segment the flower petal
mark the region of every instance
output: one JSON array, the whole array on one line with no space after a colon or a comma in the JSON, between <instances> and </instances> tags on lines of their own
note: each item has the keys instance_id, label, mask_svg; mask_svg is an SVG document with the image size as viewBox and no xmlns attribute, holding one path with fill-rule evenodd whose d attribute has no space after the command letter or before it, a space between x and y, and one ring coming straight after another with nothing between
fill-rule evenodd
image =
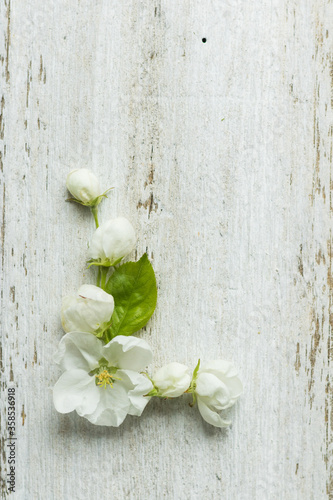
<instances>
[{"instance_id":1,"label":"flower petal","mask_svg":"<svg viewBox=\"0 0 333 500\"><path fill-rule=\"evenodd\" d=\"M96 388L94 377L90 377L84 370L78 369L70 370L63 373L55 385L53 391L53 399L56 410L61 413L68 413L76 409L78 413L91 413L96 409L99 399L99 394L97 386Z\"/></svg>"},{"instance_id":2,"label":"flower petal","mask_svg":"<svg viewBox=\"0 0 333 500\"><path fill-rule=\"evenodd\" d=\"M131 404L127 414L133 415L140 416L151 398L144 395L148 394L153 388L153 385L147 377L134 371L130 370L118 370L117 375L122 379L121 381L124 386L128 392L128 397Z\"/></svg>"},{"instance_id":3,"label":"flower petal","mask_svg":"<svg viewBox=\"0 0 333 500\"><path fill-rule=\"evenodd\" d=\"M238 374L238 373L234 366L228 361L227 361L219 359L207 362L203 362L201 363L199 372L203 371L205 372L214 373L217 377L218 375L216 374L221 374L225 375L234 376Z\"/></svg>"},{"instance_id":4,"label":"flower petal","mask_svg":"<svg viewBox=\"0 0 333 500\"><path fill-rule=\"evenodd\" d=\"M199 397L201 397L203 402L213 407L217 410L221 410L226 408L232 406L231 401L231 395L228 386L214 375L209 373L199 373L197 378L195 391Z\"/></svg>"},{"instance_id":5,"label":"flower petal","mask_svg":"<svg viewBox=\"0 0 333 500\"><path fill-rule=\"evenodd\" d=\"M208 373L199 373L196 382L196 387L195 392L200 396L205 397L214 398L216 393L220 390L221 386L227 388L215 375Z\"/></svg>"},{"instance_id":6,"label":"flower petal","mask_svg":"<svg viewBox=\"0 0 333 500\"><path fill-rule=\"evenodd\" d=\"M93 424L98 425L118 427L124 420L130 407L130 402L125 387L117 380L112 387L103 388L99 387L97 388L100 394L100 398L99 403L94 413L82 415Z\"/></svg>"},{"instance_id":7,"label":"flower petal","mask_svg":"<svg viewBox=\"0 0 333 500\"><path fill-rule=\"evenodd\" d=\"M134 248L136 240L135 232L133 226L126 218L118 217L118 218L107 221L97 228L91 240L89 251L89 256L94 259L108 260L111 264L120 260Z\"/></svg>"},{"instance_id":8,"label":"flower petal","mask_svg":"<svg viewBox=\"0 0 333 500\"><path fill-rule=\"evenodd\" d=\"M84 331L89 331L93 332L99 329L104 324L110 322L111 317L114 309L114 300L112 296L101 289L92 285L83 285L78 289L79 301L76 306L79 317L84 318L84 319L88 326L89 330L81 330Z\"/></svg>"},{"instance_id":9,"label":"flower petal","mask_svg":"<svg viewBox=\"0 0 333 500\"><path fill-rule=\"evenodd\" d=\"M61 368L65 370L76 369L80 368L88 372L98 366L98 362L103 356L102 351L103 345L101 341L96 338L93 334L85 332L72 332L67 334L60 340L57 352L54 357L56 363L60 364Z\"/></svg>"},{"instance_id":10,"label":"flower petal","mask_svg":"<svg viewBox=\"0 0 333 500\"><path fill-rule=\"evenodd\" d=\"M187 366L176 362L171 363L160 368L153 376L154 385L158 388L160 396L169 397L178 397L182 395L189 387L191 382L191 376L189 370Z\"/></svg>"},{"instance_id":11,"label":"flower petal","mask_svg":"<svg viewBox=\"0 0 333 500\"><path fill-rule=\"evenodd\" d=\"M231 398L236 400L243 392L243 385L238 375L238 372L234 366L230 362L222 360L216 360L206 363L202 364L199 371L199 375L203 373L210 373L216 377L227 386L230 392Z\"/></svg>"},{"instance_id":12,"label":"flower petal","mask_svg":"<svg viewBox=\"0 0 333 500\"><path fill-rule=\"evenodd\" d=\"M108 360L111 365L119 368L137 371L143 370L146 366L152 362L152 351L146 341L135 337L117 336L106 345L103 348L103 356Z\"/></svg>"},{"instance_id":13,"label":"flower petal","mask_svg":"<svg viewBox=\"0 0 333 500\"><path fill-rule=\"evenodd\" d=\"M67 177L66 184L67 188L75 198L85 203L92 201L101 194L100 186L99 181L95 175L87 169L84 168L80 169L76 169L70 172Z\"/></svg>"},{"instance_id":14,"label":"flower petal","mask_svg":"<svg viewBox=\"0 0 333 500\"><path fill-rule=\"evenodd\" d=\"M130 253L134 247L136 242L136 237L134 229L131 223L125 217L120 217L111 220L104 224L105 231L103 241L103 249L106 256L112 261L116 261Z\"/></svg>"},{"instance_id":15,"label":"flower petal","mask_svg":"<svg viewBox=\"0 0 333 500\"><path fill-rule=\"evenodd\" d=\"M66 332L80 331L93 333L110 321L114 308L114 300L112 296L104 291L100 288L93 285L82 285L79 289L76 297L67 296L63 298L61 312L62 326Z\"/></svg>"},{"instance_id":16,"label":"flower petal","mask_svg":"<svg viewBox=\"0 0 333 500\"><path fill-rule=\"evenodd\" d=\"M108 303L113 302L113 297L109 294L99 287L94 285L88 284L86 284L81 286L78 290L78 296L79 296L95 301Z\"/></svg>"},{"instance_id":17,"label":"flower petal","mask_svg":"<svg viewBox=\"0 0 333 500\"><path fill-rule=\"evenodd\" d=\"M233 403L231 405L235 403L238 398L242 395L243 391L243 385L241 381L238 377L234 377L229 379L228 379L226 383L229 389Z\"/></svg>"},{"instance_id":18,"label":"flower petal","mask_svg":"<svg viewBox=\"0 0 333 500\"><path fill-rule=\"evenodd\" d=\"M74 331L86 331L90 329L86 322L77 311L77 298L70 296L65 296L62 300L61 317L61 321L63 329L66 333Z\"/></svg>"},{"instance_id":19,"label":"flower petal","mask_svg":"<svg viewBox=\"0 0 333 500\"><path fill-rule=\"evenodd\" d=\"M216 412L211 410L201 399L202 398L198 398L198 408L200 412L201 415L205 421L212 425L220 428L224 428L228 427L231 423L231 421L225 420L222 419L220 415Z\"/></svg>"},{"instance_id":20,"label":"flower petal","mask_svg":"<svg viewBox=\"0 0 333 500\"><path fill-rule=\"evenodd\" d=\"M90 258L95 259L100 259L105 260L106 256L103 250L103 230L100 225L95 231L89 246L88 254Z\"/></svg>"}]
</instances>

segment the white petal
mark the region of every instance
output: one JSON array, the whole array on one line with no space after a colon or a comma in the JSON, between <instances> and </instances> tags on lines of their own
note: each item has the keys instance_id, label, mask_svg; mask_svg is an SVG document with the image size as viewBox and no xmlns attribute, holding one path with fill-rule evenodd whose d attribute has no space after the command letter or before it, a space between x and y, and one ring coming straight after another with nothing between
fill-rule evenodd
<instances>
[{"instance_id":1,"label":"white petal","mask_svg":"<svg viewBox=\"0 0 333 500\"><path fill-rule=\"evenodd\" d=\"M84 307L77 301L72 306L65 310L63 308L61 311L61 318L63 329L67 333L78 331L93 333L94 331L89 322L86 321L85 312Z\"/></svg>"},{"instance_id":2,"label":"white petal","mask_svg":"<svg viewBox=\"0 0 333 500\"><path fill-rule=\"evenodd\" d=\"M225 384L214 375L207 373L199 373L197 378L195 391L197 395L201 397L202 401L218 410L221 410L231 406L231 395L228 386Z\"/></svg>"},{"instance_id":3,"label":"white petal","mask_svg":"<svg viewBox=\"0 0 333 500\"><path fill-rule=\"evenodd\" d=\"M100 398L99 403L94 413L82 415L93 424L98 425L118 427L124 420L130 407L130 402L125 387L116 380L112 388L108 386L107 388L97 387L100 394Z\"/></svg>"},{"instance_id":4,"label":"white petal","mask_svg":"<svg viewBox=\"0 0 333 500\"><path fill-rule=\"evenodd\" d=\"M131 405L128 411L129 414L132 415L140 416L151 398L146 396L153 388L153 386L149 379L145 376L134 371L128 370L118 370L116 375L122 379L122 383L126 388Z\"/></svg>"},{"instance_id":5,"label":"white petal","mask_svg":"<svg viewBox=\"0 0 333 500\"><path fill-rule=\"evenodd\" d=\"M230 394L234 404L238 398L242 395L243 391L243 385L241 381L238 377L233 377L229 379L228 379L226 383L230 392Z\"/></svg>"},{"instance_id":6,"label":"white petal","mask_svg":"<svg viewBox=\"0 0 333 500\"><path fill-rule=\"evenodd\" d=\"M103 249L105 254L111 262L114 262L130 253L134 247L136 242L136 237L134 229L131 223L125 217L119 217L107 222L104 227L105 229L103 240Z\"/></svg>"},{"instance_id":7,"label":"white petal","mask_svg":"<svg viewBox=\"0 0 333 500\"><path fill-rule=\"evenodd\" d=\"M103 249L103 236L104 234L103 229L103 225L100 225L95 231L92 238L91 242L90 242L88 254L90 258L95 259L100 259L105 260L106 256Z\"/></svg>"},{"instance_id":8,"label":"white petal","mask_svg":"<svg viewBox=\"0 0 333 500\"><path fill-rule=\"evenodd\" d=\"M196 393L200 396L208 397L213 398L215 394L219 390L221 386L226 387L215 375L208 373L199 373L196 382Z\"/></svg>"},{"instance_id":9,"label":"white petal","mask_svg":"<svg viewBox=\"0 0 333 500\"><path fill-rule=\"evenodd\" d=\"M114 308L114 300L112 296L101 289L93 285L84 285L79 288L77 297L67 296L63 298L61 313L62 324L65 332L81 331L93 333L110 321Z\"/></svg>"},{"instance_id":10,"label":"white petal","mask_svg":"<svg viewBox=\"0 0 333 500\"><path fill-rule=\"evenodd\" d=\"M229 362L221 360L216 360L201 365L199 372L199 375L203 373L210 373L216 377L227 386L230 392L230 397L236 400L243 392L243 386L241 381L238 375L236 368Z\"/></svg>"},{"instance_id":11,"label":"white petal","mask_svg":"<svg viewBox=\"0 0 333 500\"><path fill-rule=\"evenodd\" d=\"M86 284L81 286L78 290L78 296L81 296L85 298L100 302L113 303L113 299L112 295L109 294L99 287L94 285L88 284Z\"/></svg>"},{"instance_id":12,"label":"white petal","mask_svg":"<svg viewBox=\"0 0 333 500\"><path fill-rule=\"evenodd\" d=\"M231 423L231 421L225 420L222 419L220 415L216 412L211 410L206 404L201 401L201 398L198 398L198 408L200 412L201 415L205 421L214 426L222 428L228 427Z\"/></svg>"},{"instance_id":13,"label":"white petal","mask_svg":"<svg viewBox=\"0 0 333 500\"><path fill-rule=\"evenodd\" d=\"M231 376L237 375L237 371L236 370L230 362L224 360L218 359L220 360L215 360L207 362L202 362L200 365L200 370L198 371L203 371L216 374L216 373L226 375L227 375L229 372Z\"/></svg>"},{"instance_id":14,"label":"white petal","mask_svg":"<svg viewBox=\"0 0 333 500\"><path fill-rule=\"evenodd\" d=\"M135 337L117 336L106 345L103 348L103 356L109 361L110 365L115 366L119 368L137 371L143 370L146 366L152 362L152 352L146 341Z\"/></svg>"},{"instance_id":15,"label":"white petal","mask_svg":"<svg viewBox=\"0 0 333 500\"><path fill-rule=\"evenodd\" d=\"M53 391L53 395L54 405L57 411L61 413L68 413L76 409L78 412L91 413L95 410L99 400L99 394L95 382L94 377L90 377L84 370L78 369L74 370L70 370L63 373L55 385Z\"/></svg>"},{"instance_id":16,"label":"white petal","mask_svg":"<svg viewBox=\"0 0 333 500\"><path fill-rule=\"evenodd\" d=\"M60 340L57 353L56 351L54 358L56 363L60 364L62 369L67 370L80 368L88 372L90 371L98 366L98 362L103 356L102 352L103 346L102 342L96 338L93 334L84 332L72 332L67 334Z\"/></svg>"},{"instance_id":17,"label":"white petal","mask_svg":"<svg viewBox=\"0 0 333 500\"><path fill-rule=\"evenodd\" d=\"M80 301L77 305L79 315L84 319L91 329L92 331L96 331L104 324L110 321L114 308L114 300L112 296L101 289L92 285L83 285L78 292Z\"/></svg>"},{"instance_id":18,"label":"white petal","mask_svg":"<svg viewBox=\"0 0 333 500\"><path fill-rule=\"evenodd\" d=\"M190 385L191 381L191 376L188 367L182 364L175 362L173 362L161 368L154 374L153 379L155 385L159 390L162 396L169 397L179 397L187 390Z\"/></svg>"},{"instance_id":19,"label":"white petal","mask_svg":"<svg viewBox=\"0 0 333 500\"><path fill-rule=\"evenodd\" d=\"M86 331L88 327L86 322L80 315L77 311L77 306L78 298L71 296L65 296L62 300L61 316L61 320L63 328L66 333L74 331Z\"/></svg>"},{"instance_id":20,"label":"white petal","mask_svg":"<svg viewBox=\"0 0 333 500\"><path fill-rule=\"evenodd\" d=\"M101 194L99 182L96 176L91 172L87 169L81 168L83 169L76 169L69 173L67 177L66 184L67 188L75 198L83 202L83 203L87 203L93 200Z\"/></svg>"}]
</instances>

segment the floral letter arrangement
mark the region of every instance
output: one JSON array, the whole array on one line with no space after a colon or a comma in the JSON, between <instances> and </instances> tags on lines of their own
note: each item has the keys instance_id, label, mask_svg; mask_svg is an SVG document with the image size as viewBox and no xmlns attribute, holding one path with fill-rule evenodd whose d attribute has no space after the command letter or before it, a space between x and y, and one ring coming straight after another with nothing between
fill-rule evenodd
<instances>
[{"instance_id":1,"label":"floral letter arrangement","mask_svg":"<svg viewBox=\"0 0 333 500\"><path fill-rule=\"evenodd\" d=\"M98 226L98 205L107 194L100 189L99 180L88 169L77 169L68 174L66 186L74 198L68 199L90 208L96 222L96 230L90 242L88 266L97 268L97 285L85 284L80 287L76 295L63 297L61 314L62 326L66 334L61 338L55 358L63 372L52 391L56 410L61 413L76 412L93 424L118 427L128 415L140 416L152 397L175 398L187 393L192 394L193 400L192 406L197 402L199 410L204 420L210 424L221 428L229 426L231 422L221 417L220 412L233 406L241 394L243 389L236 369L228 361L218 360L202 363L198 362L192 374L187 366L174 361L161 368L151 376L144 370L152 361L152 352L146 341L132 336L146 324L156 308L157 290L154 272L146 253L138 261L120 264L123 258L133 250L136 240L134 228L126 218L120 217L109 220Z\"/></svg>"}]
</instances>

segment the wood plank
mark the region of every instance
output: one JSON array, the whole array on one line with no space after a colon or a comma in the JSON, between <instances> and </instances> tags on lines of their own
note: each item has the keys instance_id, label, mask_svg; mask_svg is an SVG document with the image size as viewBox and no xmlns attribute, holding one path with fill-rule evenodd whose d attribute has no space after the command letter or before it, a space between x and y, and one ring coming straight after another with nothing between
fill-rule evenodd
<instances>
[{"instance_id":1,"label":"wood plank","mask_svg":"<svg viewBox=\"0 0 333 500\"><path fill-rule=\"evenodd\" d=\"M332 332L332 1L300 2L293 0L170 2L159 0L93 1L1 0L1 76L0 165L2 358L1 363L1 432L2 498L6 498L5 485L7 471L6 432L7 387L16 387L17 415L17 499L75 499L108 498L137 500L158 499L310 499L333 498ZM245 386L244 396L232 411L233 426L224 432L204 424L196 408L188 408L189 399L151 402L140 419L131 416L117 429L94 427L74 414L59 416L52 406L52 387L61 373L52 358L62 333L59 316L62 294L74 292L83 282L94 282L94 271L85 269L87 245L93 230L93 220L85 209L66 203L65 177L71 168L88 167L115 189L101 207L101 220L117 215L128 216L139 234L136 256L147 250L158 279L159 294L157 312L141 335L152 345L155 355L153 369L175 360L194 367L198 359L227 358L239 367Z\"/></svg>"}]
</instances>

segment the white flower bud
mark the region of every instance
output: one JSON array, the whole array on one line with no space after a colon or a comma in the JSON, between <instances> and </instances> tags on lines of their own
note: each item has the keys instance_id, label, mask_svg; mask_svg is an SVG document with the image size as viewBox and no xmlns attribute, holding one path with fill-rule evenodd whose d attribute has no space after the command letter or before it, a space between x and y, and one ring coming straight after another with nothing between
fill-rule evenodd
<instances>
[{"instance_id":1,"label":"white flower bud","mask_svg":"<svg viewBox=\"0 0 333 500\"><path fill-rule=\"evenodd\" d=\"M76 200L86 205L91 205L94 200L102 194L101 191L99 181L95 175L87 169L81 168L82 169L77 169L70 172L67 177L66 184L67 188Z\"/></svg>"},{"instance_id":2,"label":"white flower bud","mask_svg":"<svg viewBox=\"0 0 333 500\"><path fill-rule=\"evenodd\" d=\"M72 296L67 296L63 298L61 313L61 318L63 329L67 332L77 331L81 332L98 333L103 331L109 323L114 309L114 300L112 296L104 291L100 288L93 285L82 285L79 289L76 297Z\"/></svg>"},{"instance_id":3,"label":"white flower bud","mask_svg":"<svg viewBox=\"0 0 333 500\"><path fill-rule=\"evenodd\" d=\"M231 421L222 419L219 413L233 406L243 391L242 383L238 376L238 373L231 363L221 360L215 360L202 365L201 366L193 382L194 391L198 401L198 407L201 414L205 421L212 425L219 427L228 427Z\"/></svg>"},{"instance_id":4,"label":"white flower bud","mask_svg":"<svg viewBox=\"0 0 333 500\"><path fill-rule=\"evenodd\" d=\"M131 223L125 217L117 217L119 218L112 219L104 223L99 227L96 230L92 238L89 250L89 255L92 260L100 263L105 266L111 266L119 262L124 257L131 252L135 245L136 241L136 237L134 229Z\"/></svg>"},{"instance_id":5,"label":"white flower bud","mask_svg":"<svg viewBox=\"0 0 333 500\"><path fill-rule=\"evenodd\" d=\"M191 376L188 367L182 364L175 362L173 362L159 369L153 377L153 382L155 387L158 391L158 396L163 397L167 397L172 398L181 396L189 387L191 382Z\"/></svg>"}]
</instances>

